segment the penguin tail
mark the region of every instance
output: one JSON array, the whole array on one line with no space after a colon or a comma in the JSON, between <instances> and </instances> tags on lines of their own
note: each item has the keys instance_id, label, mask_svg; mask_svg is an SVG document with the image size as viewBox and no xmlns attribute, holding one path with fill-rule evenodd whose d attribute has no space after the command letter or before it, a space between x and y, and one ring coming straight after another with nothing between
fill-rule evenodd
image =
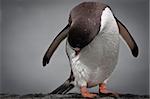
<instances>
[{"instance_id":1,"label":"penguin tail","mask_svg":"<svg viewBox=\"0 0 150 99\"><path fill-rule=\"evenodd\" d=\"M65 94L69 91L74 88L74 84L73 84L68 80L70 79L67 80L61 85L49 94Z\"/></svg>"},{"instance_id":2,"label":"penguin tail","mask_svg":"<svg viewBox=\"0 0 150 99\"><path fill-rule=\"evenodd\" d=\"M61 85L49 94L65 94L69 91L75 87L73 83L75 79L75 76L74 78L73 73L71 69L71 73L69 78Z\"/></svg>"}]
</instances>

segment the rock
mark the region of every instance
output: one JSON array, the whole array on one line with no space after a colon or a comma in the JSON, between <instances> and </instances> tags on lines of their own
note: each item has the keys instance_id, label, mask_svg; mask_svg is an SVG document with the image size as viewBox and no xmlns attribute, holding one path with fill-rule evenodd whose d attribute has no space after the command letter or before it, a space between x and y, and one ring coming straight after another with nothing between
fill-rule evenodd
<instances>
[{"instance_id":1,"label":"rock","mask_svg":"<svg viewBox=\"0 0 150 99\"><path fill-rule=\"evenodd\" d=\"M64 95L56 94L44 94L40 93L38 94L30 94L19 96L21 95L17 95L13 94L15 95L4 94L0 94L0 99L68 99L66 98L71 99L86 99L82 97L81 94L75 93L69 93ZM98 99L148 99L150 98L149 95L141 95L127 94L119 94L119 97L117 98L113 96L108 96L101 94L97 94L99 95L95 98Z\"/></svg>"}]
</instances>

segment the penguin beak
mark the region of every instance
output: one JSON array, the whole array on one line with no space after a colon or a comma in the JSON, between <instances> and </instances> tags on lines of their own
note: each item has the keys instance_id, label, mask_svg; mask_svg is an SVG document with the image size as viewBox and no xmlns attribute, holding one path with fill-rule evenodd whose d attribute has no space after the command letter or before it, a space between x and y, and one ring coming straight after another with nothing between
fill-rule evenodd
<instances>
[{"instance_id":1,"label":"penguin beak","mask_svg":"<svg viewBox=\"0 0 150 99\"><path fill-rule=\"evenodd\" d=\"M73 49L75 50L75 55L78 55L81 49L77 47Z\"/></svg>"}]
</instances>

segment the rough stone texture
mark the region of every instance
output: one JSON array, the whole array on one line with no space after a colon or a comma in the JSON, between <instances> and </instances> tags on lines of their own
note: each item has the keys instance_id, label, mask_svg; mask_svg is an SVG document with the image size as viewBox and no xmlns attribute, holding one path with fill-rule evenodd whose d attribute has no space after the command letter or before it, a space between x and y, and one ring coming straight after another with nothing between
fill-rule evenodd
<instances>
[{"instance_id":1,"label":"rough stone texture","mask_svg":"<svg viewBox=\"0 0 150 99\"><path fill-rule=\"evenodd\" d=\"M71 93L64 95L58 95L58 94L56 95L52 94L54 95L50 94L52 95L47 94L43 94L39 93L41 94L29 94L21 96L17 95L0 94L0 99L86 99L82 97L81 94L75 93ZM111 96L101 95L100 94L94 99L148 99L150 98L149 95L140 95L126 94L120 94L118 98L112 96L111 98Z\"/></svg>"}]
</instances>

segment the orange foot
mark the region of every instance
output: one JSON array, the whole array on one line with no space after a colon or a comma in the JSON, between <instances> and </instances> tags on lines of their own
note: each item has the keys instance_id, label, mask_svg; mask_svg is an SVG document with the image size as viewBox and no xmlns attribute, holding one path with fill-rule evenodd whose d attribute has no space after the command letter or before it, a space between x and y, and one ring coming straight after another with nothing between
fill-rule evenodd
<instances>
[{"instance_id":1,"label":"orange foot","mask_svg":"<svg viewBox=\"0 0 150 99\"><path fill-rule=\"evenodd\" d=\"M81 93L83 97L89 98L93 98L97 96L96 94L89 93L88 89L84 86L80 88Z\"/></svg>"},{"instance_id":2,"label":"orange foot","mask_svg":"<svg viewBox=\"0 0 150 99\"><path fill-rule=\"evenodd\" d=\"M106 94L104 95L109 95L117 97L119 97L119 94L115 92L107 90L106 87L105 83L101 83L103 84L99 84L99 93Z\"/></svg>"}]
</instances>

